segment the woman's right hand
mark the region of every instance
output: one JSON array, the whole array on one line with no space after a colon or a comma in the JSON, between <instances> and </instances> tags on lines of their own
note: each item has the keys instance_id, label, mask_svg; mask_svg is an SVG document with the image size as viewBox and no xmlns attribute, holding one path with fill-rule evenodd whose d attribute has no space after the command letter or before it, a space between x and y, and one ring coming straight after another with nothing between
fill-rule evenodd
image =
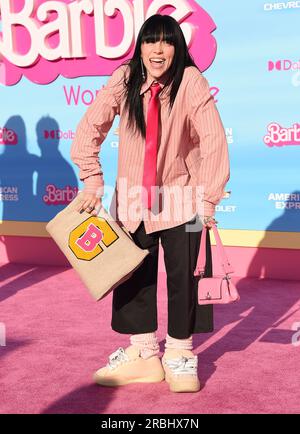
<instances>
[{"instance_id":1,"label":"woman's right hand","mask_svg":"<svg viewBox=\"0 0 300 434\"><path fill-rule=\"evenodd\" d=\"M87 192L83 190L80 203L79 204L77 209L81 214L84 210L92 215L97 215L99 212L102 206L102 200L96 194Z\"/></svg>"},{"instance_id":2,"label":"woman's right hand","mask_svg":"<svg viewBox=\"0 0 300 434\"><path fill-rule=\"evenodd\" d=\"M213 225L218 223L219 222L215 220L214 216L200 216L200 218L202 225L206 227L207 229L211 229Z\"/></svg>"}]
</instances>

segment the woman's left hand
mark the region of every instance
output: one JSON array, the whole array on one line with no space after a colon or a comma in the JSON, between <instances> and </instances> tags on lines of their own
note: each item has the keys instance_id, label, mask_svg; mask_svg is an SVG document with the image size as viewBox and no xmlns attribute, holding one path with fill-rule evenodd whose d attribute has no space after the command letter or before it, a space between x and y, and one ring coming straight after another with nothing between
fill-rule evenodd
<instances>
[{"instance_id":1,"label":"woman's left hand","mask_svg":"<svg viewBox=\"0 0 300 434\"><path fill-rule=\"evenodd\" d=\"M211 229L213 225L218 223L219 222L215 220L214 216L200 216L201 221L203 226L204 226L209 229Z\"/></svg>"}]
</instances>

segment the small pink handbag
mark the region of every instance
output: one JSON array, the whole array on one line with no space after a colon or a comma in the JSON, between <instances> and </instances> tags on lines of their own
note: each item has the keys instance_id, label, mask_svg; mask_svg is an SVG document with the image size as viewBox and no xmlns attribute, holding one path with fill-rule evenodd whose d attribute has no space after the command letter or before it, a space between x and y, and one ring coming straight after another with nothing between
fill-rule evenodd
<instances>
[{"instance_id":1,"label":"small pink handbag","mask_svg":"<svg viewBox=\"0 0 300 434\"><path fill-rule=\"evenodd\" d=\"M200 305L215 304L227 304L236 301L240 299L236 286L232 282L229 274L234 272L228 260L226 253L215 224L213 224L212 228L215 236L218 255L221 261L222 267L224 271L224 275L218 275L211 277L204 277L204 272L206 260L206 242L207 228L203 225L199 253L196 268L194 272L194 276L200 275L201 277L198 283L198 302Z\"/></svg>"}]
</instances>

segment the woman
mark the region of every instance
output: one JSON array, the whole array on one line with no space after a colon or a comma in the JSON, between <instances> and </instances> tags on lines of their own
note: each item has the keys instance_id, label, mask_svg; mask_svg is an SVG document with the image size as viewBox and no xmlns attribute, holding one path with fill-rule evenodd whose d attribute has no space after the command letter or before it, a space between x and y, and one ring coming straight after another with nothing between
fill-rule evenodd
<instances>
[{"instance_id":1,"label":"woman","mask_svg":"<svg viewBox=\"0 0 300 434\"><path fill-rule=\"evenodd\" d=\"M119 158L116 194L117 212L115 217L127 228L136 244L150 251L142 264L129 279L113 291L112 329L119 333L130 334L130 344L126 349L120 348L110 355L108 364L94 373L94 379L99 385L116 386L136 382L158 382L166 379L172 392L196 392L201 388L197 372L197 357L193 352L193 333L209 332L213 330L213 305L199 306L197 302L197 280L193 275L199 251L201 231L204 224L209 228L216 222L214 218L215 207L223 197L225 185L229 178L228 148L224 129L206 80L191 58L182 31L176 20L169 16L156 14L146 20L140 30L137 40L133 57L114 71L107 84L102 88L78 125L71 151L71 158L80 168L79 178L84 182L83 199L78 210L97 215L104 189L103 174L98 159L100 146L112 125L115 115L120 114L119 133ZM163 358L158 358L159 347L156 335L157 325L157 312L156 297L159 239L162 245L167 276L168 302L168 330ZM124 180L131 189L142 184L142 192L137 197L138 206L134 213L128 203L133 195L120 191ZM212 276L210 236L207 236L207 252L206 275ZM153 193L153 185L162 187L163 205ZM182 190L192 189L192 196L182 196ZM169 194L173 187L178 190L175 195Z\"/></svg>"}]
</instances>

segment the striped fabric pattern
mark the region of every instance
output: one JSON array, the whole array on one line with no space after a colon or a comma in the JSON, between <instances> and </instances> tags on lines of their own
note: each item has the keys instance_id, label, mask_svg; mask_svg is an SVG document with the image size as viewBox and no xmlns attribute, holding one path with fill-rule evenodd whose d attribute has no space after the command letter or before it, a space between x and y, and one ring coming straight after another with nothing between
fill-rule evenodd
<instances>
[{"instance_id":1,"label":"striped fabric pattern","mask_svg":"<svg viewBox=\"0 0 300 434\"><path fill-rule=\"evenodd\" d=\"M119 115L119 139L118 170L112 203L109 210L112 216L119 221L131 232L135 232L143 219L147 233L178 226L191 220L196 214L209 216L215 214L215 207L221 200L230 175L228 146L223 125L212 95L210 94L208 81L196 67L190 66L185 68L182 80L171 113L168 106L170 86L165 86L165 80L158 80L163 89L158 96L160 100L160 124L157 163L157 188L159 192L155 207L149 210L143 208L141 198L145 141L140 134L135 133L127 126L128 114L124 107L125 101L125 90L124 79L129 73L129 65L121 65L113 73L84 114L77 126L70 153L71 159L79 168L79 179L84 182L84 190L102 197L104 193L104 176L99 158L101 145L105 139L112 125L116 115ZM148 77L139 90L143 103L145 122L150 95L150 87L153 81Z\"/></svg>"}]
</instances>

